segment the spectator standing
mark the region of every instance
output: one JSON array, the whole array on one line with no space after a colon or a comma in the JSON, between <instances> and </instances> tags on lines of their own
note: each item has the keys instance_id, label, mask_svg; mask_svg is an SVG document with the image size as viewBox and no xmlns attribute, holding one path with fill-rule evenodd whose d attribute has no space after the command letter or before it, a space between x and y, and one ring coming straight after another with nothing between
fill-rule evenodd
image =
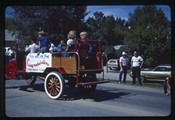
<instances>
[{"instance_id":1,"label":"spectator standing","mask_svg":"<svg viewBox=\"0 0 175 120\"><path fill-rule=\"evenodd\" d=\"M171 75L167 77L166 78L164 81L164 85L163 83L164 89L164 93L165 95L169 95L171 91L171 83L170 85L171 81Z\"/></svg>"},{"instance_id":2,"label":"spectator standing","mask_svg":"<svg viewBox=\"0 0 175 120\"><path fill-rule=\"evenodd\" d=\"M8 50L9 58L12 59L15 57L15 52L13 48L9 48Z\"/></svg>"},{"instance_id":3,"label":"spectator standing","mask_svg":"<svg viewBox=\"0 0 175 120\"><path fill-rule=\"evenodd\" d=\"M124 74L123 78L123 82L125 85L126 81L126 77L128 68L129 60L127 56L127 53L123 51L122 54L122 55L119 60L120 69L119 80L119 85L121 83L122 75Z\"/></svg>"},{"instance_id":4,"label":"spectator standing","mask_svg":"<svg viewBox=\"0 0 175 120\"><path fill-rule=\"evenodd\" d=\"M143 65L143 59L140 55L139 57L137 51L134 51L134 55L131 60L131 66L132 70L133 82L132 84L136 84L136 76L138 78L140 86L141 84L142 86L142 82L140 76L140 71Z\"/></svg>"},{"instance_id":5,"label":"spectator standing","mask_svg":"<svg viewBox=\"0 0 175 120\"><path fill-rule=\"evenodd\" d=\"M48 37L44 31L39 31L41 32L38 32L39 37L38 38L39 46L40 48L40 52L45 53L43 52L48 52L49 51L48 48Z\"/></svg>"},{"instance_id":6,"label":"spectator standing","mask_svg":"<svg viewBox=\"0 0 175 120\"><path fill-rule=\"evenodd\" d=\"M36 42L35 38L31 38L31 40L32 44L28 46L26 46L25 51L26 52L30 51L28 52L32 53L36 53L39 52L39 47L36 43Z\"/></svg>"}]
</instances>

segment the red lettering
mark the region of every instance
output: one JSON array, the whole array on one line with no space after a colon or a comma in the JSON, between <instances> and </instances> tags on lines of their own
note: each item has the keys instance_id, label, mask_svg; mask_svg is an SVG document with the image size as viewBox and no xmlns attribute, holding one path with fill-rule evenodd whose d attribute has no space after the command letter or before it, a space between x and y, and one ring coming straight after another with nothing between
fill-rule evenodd
<instances>
[{"instance_id":1,"label":"red lettering","mask_svg":"<svg viewBox=\"0 0 175 120\"><path fill-rule=\"evenodd\" d=\"M44 64L48 66L49 66L49 62L48 64L45 60L35 63L36 64L30 64L28 63L29 59L27 62L27 66L32 67L32 68L38 66L42 64Z\"/></svg>"}]
</instances>

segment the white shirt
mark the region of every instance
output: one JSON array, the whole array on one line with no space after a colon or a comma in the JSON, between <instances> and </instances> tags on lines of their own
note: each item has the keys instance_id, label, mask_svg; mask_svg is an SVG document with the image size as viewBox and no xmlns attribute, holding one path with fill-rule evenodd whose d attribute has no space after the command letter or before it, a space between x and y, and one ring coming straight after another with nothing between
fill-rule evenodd
<instances>
[{"instance_id":1,"label":"white shirt","mask_svg":"<svg viewBox=\"0 0 175 120\"><path fill-rule=\"evenodd\" d=\"M68 39L67 44L69 46L73 45L74 44L74 40L72 39Z\"/></svg>"},{"instance_id":2,"label":"white shirt","mask_svg":"<svg viewBox=\"0 0 175 120\"><path fill-rule=\"evenodd\" d=\"M124 56L120 57L119 62L120 62L122 66L128 66L129 60L127 57L122 57Z\"/></svg>"},{"instance_id":3,"label":"white shirt","mask_svg":"<svg viewBox=\"0 0 175 120\"><path fill-rule=\"evenodd\" d=\"M49 51L58 52L58 48L56 47L55 46L52 42L49 49Z\"/></svg>"},{"instance_id":4,"label":"white shirt","mask_svg":"<svg viewBox=\"0 0 175 120\"><path fill-rule=\"evenodd\" d=\"M133 56L131 60L132 62L132 67L140 67L141 63L143 60L144 59L140 56L136 56L138 57Z\"/></svg>"},{"instance_id":5,"label":"white shirt","mask_svg":"<svg viewBox=\"0 0 175 120\"><path fill-rule=\"evenodd\" d=\"M39 52L39 46L35 43L32 44L28 46L27 45L25 51L28 52L26 51L30 51L30 53L35 53Z\"/></svg>"},{"instance_id":6,"label":"white shirt","mask_svg":"<svg viewBox=\"0 0 175 120\"><path fill-rule=\"evenodd\" d=\"M9 52L9 56L12 56L14 53L11 49L7 52Z\"/></svg>"}]
</instances>

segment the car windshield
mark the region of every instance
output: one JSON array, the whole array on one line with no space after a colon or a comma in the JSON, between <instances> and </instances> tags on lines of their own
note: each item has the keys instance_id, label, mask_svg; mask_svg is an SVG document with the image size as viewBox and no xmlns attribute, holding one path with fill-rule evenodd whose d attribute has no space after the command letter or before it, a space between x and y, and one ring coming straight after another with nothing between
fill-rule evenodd
<instances>
[{"instance_id":1,"label":"car windshield","mask_svg":"<svg viewBox=\"0 0 175 120\"><path fill-rule=\"evenodd\" d=\"M163 67L157 67L153 70L156 71L171 71L171 68Z\"/></svg>"},{"instance_id":2,"label":"car windshield","mask_svg":"<svg viewBox=\"0 0 175 120\"><path fill-rule=\"evenodd\" d=\"M109 61L109 63L116 63L116 61Z\"/></svg>"}]
</instances>

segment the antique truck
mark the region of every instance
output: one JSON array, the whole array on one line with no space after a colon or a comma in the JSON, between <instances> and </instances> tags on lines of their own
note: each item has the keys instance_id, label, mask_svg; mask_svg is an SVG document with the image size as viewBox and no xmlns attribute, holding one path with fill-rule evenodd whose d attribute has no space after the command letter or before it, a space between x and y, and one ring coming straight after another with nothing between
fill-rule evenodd
<instances>
[{"instance_id":1,"label":"antique truck","mask_svg":"<svg viewBox=\"0 0 175 120\"><path fill-rule=\"evenodd\" d=\"M101 52L101 41L99 40L97 41L89 41L96 44L93 53L89 54L87 58L86 59L86 64L82 65L79 53L77 52L77 48L75 45L74 52L61 52L49 53L51 52L43 53L31 53L27 54L24 52L19 52L18 49L18 43L16 46L16 56L14 59L8 60L6 58L5 69L5 77L9 79L18 79L21 77L25 79L30 83L29 81L32 81L33 76L37 77L38 78L43 78L44 82L44 87L45 91L49 98L54 99L56 99L61 98L64 93L65 87L66 85L70 87L78 87L84 95L85 94L89 94L93 92L96 88L97 84L105 83L110 81L108 81L103 79L102 80L98 80L96 76L96 74L98 74L102 73L104 79L103 58L107 59L105 56L105 54ZM62 54L69 54L67 53L72 54L74 55L69 57L64 57L60 55Z\"/></svg>"}]
</instances>

